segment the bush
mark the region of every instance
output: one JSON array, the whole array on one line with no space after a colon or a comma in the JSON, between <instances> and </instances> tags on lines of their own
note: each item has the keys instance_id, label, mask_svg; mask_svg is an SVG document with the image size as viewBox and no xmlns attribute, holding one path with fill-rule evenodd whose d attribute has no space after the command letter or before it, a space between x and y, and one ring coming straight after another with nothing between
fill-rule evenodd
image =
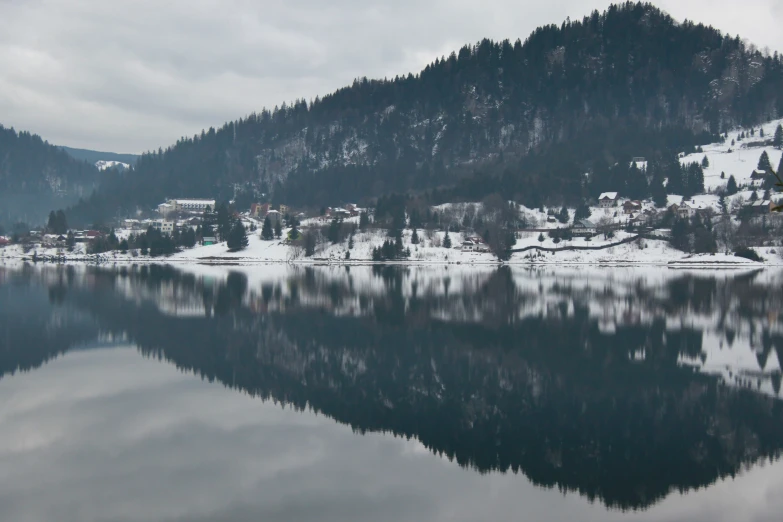
<instances>
[{"instance_id":1,"label":"bush","mask_svg":"<svg viewBox=\"0 0 783 522\"><path fill-rule=\"evenodd\" d=\"M754 249L746 247L740 247L735 250L734 256L739 257L758 262L763 262L764 260Z\"/></svg>"}]
</instances>

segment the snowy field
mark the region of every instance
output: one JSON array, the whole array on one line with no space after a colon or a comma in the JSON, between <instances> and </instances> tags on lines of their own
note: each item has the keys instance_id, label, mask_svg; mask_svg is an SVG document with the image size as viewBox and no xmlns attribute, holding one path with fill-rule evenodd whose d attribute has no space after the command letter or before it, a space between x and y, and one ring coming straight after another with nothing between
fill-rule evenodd
<instances>
[{"instance_id":1,"label":"snowy field","mask_svg":"<svg viewBox=\"0 0 783 522\"><path fill-rule=\"evenodd\" d=\"M122 253L117 251L100 254L86 254L83 245L77 245L73 252L62 249L31 248L26 254L18 244L0 248L0 260L43 258L65 261L84 261L108 263L134 263L157 262L231 264L292 263L364 264L372 261L372 249L382 244L388 237L383 229L356 233L350 259L346 259L348 243L318 245L314 257L305 257L302 249L293 247L279 240L267 241L261 240L257 232L248 236L249 244L246 249L230 253L225 243L187 249L167 257L152 258L135 252ZM602 250L548 252L536 250L514 253L507 263L525 265L673 265L694 267L716 265L745 267L783 265L783 259L774 248L757 248L758 252L766 259L763 265L727 254L704 255L689 255L673 248L665 241L642 239ZM458 232L449 234L453 247L449 249L442 247L445 232L419 232L421 244L411 245L411 230L404 230L403 243L411 252L410 258L396 263L411 264L448 264L495 265L500 263L492 253L464 252L459 248L464 236ZM580 238L556 243L546 235L543 242L539 241L539 232L519 233L514 250L528 247L561 248L572 246L585 246L596 247L616 243L632 235L620 231L611 239L605 239L600 235L588 242Z\"/></svg>"},{"instance_id":2,"label":"snowy field","mask_svg":"<svg viewBox=\"0 0 783 522\"><path fill-rule=\"evenodd\" d=\"M729 137L724 143L717 143L703 146L704 153L696 153L681 157L680 161L683 165L695 162L701 163L704 157L708 157L709 167L704 169L705 187L706 192L713 192L719 188L725 188L730 176L734 176L739 187L750 183L752 173L756 169L760 157L763 151L767 151L772 167L777 169L780 163L783 152L771 146L759 146L759 142L771 140L778 125L783 123L783 119L769 122L755 128L755 136L747 136L743 141L738 141L741 130L736 130L728 133ZM758 131L763 128L765 137L761 138ZM735 146L731 145L731 140L735 140ZM721 179L721 173L725 173L725 178Z\"/></svg>"}]
</instances>

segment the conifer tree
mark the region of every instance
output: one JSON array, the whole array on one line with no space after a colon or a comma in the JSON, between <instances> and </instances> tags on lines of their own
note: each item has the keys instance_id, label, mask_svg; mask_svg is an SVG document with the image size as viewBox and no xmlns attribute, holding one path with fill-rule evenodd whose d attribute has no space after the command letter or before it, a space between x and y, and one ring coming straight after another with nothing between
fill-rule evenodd
<instances>
[{"instance_id":1,"label":"conifer tree","mask_svg":"<svg viewBox=\"0 0 783 522\"><path fill-rule=\"evenodd\" d=\"M769 157L766 151L763 151L760 157L758 162L757 169L765 172L769 172L772 168Z\"/></svg>"},{"instance_id":2,"label":"conifer tree","mask_svg":"<svg viewBox=\"0 0 783 522\"><path fill-rule=\"evenodd\" d=\"M783 148L783 125L779 124L776 129L773 139L773 146L779 149Z\"/></svg>"},{"instance_id":3,"label":"conifer tree","mask_svg":"<svg viewBox=\"0 0 783 522\"><path fill-rule=\"evenodd\" d=\"M411 243L414 244L419 244L419 238L416 227L415 229L414 227L411 237Z\"/></svg>"},{"instance_id":4,"label":"conifer tree","mask_svg":"<svg viewBox=\"0 0 783 522\"><path fill-rule=\"evenodd\" d=\"M368 212L361 212L360 215L359 222L359 226L360 230L365 230L369 224L369 217L367 213Z\"/></svg>"},{"instance_id":5,"label":"conifer tree","mask_svg":"<svg viewBox=\"0 0 783 522\"><path fill-rule=\"evenodd\" d=\"M704 168L708 168L710 164L707 156L705 155L702 160L701 165Z\"/></svg>"},{"instance_id":6,"label":"conifer tree","mask_svg":"<svg viewBox=\"0 0 783 522\"><path fill-rule=\"evenodd\" d=\"M452 246L452 242L447 229L443 242L443 247L449 250Z\"/></svg>"},{"instance_id":7,"label":"conifer tree","mask_svg":"<svg viewBox=\"0 0 783 522\"><path fill-rule=\"evenodd\" d=\"M262 225L261 238L268 241L273 239L273 231L271 223L269 216L266 216Z\"/></svg>"},{"instance_id":8,"label":"conifer tree","mask_svg":"<svg viewBox=\"0 0 783 522\"><path fill-rule=\"evenodd\" d=\"M245 228L241 222L238 219L231 228L228 234L227 241L227 245L230 252L242 250L248 246L248 241Z\"/></svg>"},{"instance_id":9,"label":"conifer tree","mask_svg":"<svg viewBox=\"0 0 783 522\"><path fill-rule=\"evenodd\" d=\"M278 219L275 224L274 227L274 232L276 239L280 239L282 235L282 225L281 220Z\"/></svg>"},{"instance_id":10,"label":"conifer tree","mask_svg":"<svg viewBox=\"0 0 783 522\"><path fill-rule=\"evenodd\" d=\"M729 179L727 183L727 194L729 195L733 195L737 193L738 191L738 187L735 179L733 175L730 175Z\"/></svg>"},{"instance_id":11,"label":"conifer tree","mask_svg":"<svg viewBox=\"0 0 783 522\"><path fill-rule=\"evenodd\" d=\"M301 234L300 233L298 229L298 224L296 220L294 220L292 224L292 227L289 233L289 238L294 241L298 240Z\"/></svg>"}]
</instances>

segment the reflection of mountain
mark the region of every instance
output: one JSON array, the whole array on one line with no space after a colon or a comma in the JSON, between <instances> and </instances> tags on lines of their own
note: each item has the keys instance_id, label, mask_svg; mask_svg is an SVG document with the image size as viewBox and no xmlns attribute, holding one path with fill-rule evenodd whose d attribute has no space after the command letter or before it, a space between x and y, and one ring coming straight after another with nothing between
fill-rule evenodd
<instances>
[{"instance_id":1,"label":"reflection of mountain","mask_svg":"<svg viewBox=\"0 0 783 522\"><path fill-rule=\"evenodd\" d=\"M403 270L378 270L372 279L352 289L348 278L330 278L315 270L301 271L278 283L252 288L243 274L232 273L224 283L210 284L172 269L153 267L131 272L89 271L58 295L69 307L89 312L103 330L126 334L147 355L169 359L182 369L265 398L319 411L360 431L386 431L417 438L430 449L480 471L521 471L536 483L575 491L620 508L644 508L674 490L701 487L766 457L778 456L783 445L783 403L755 391L726 386L721 379L679 364L682 360L697 361L704 356L703 339L708 328L743 330L738 320L754 321L776 306L776 295L759 291L752 278L721 281L684 276L660 288L635 288L633 297L616 285L612 297L561 285L542 296L538 284L528 287L503 268L479 280L414 286ZM630 302L639 313L623 314L609 332L591 309L601 302L626 309ZM666 321L686 310L718 317L712 324L671 327ZM766 333L770 350L781 348L774 335ZM759 302L751 307L745 300L753 290ZM190 312L200 306L207 312L201 318ZM541 298L561 305L541 306ZM182 308L189 311L181 316L170 311Z\"/></svg>"}]
</instances>

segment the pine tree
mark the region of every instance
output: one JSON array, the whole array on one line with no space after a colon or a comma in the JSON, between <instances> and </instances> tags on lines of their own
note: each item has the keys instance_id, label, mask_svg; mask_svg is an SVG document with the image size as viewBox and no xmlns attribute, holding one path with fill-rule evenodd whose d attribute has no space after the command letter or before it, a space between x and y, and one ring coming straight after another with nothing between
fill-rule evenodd
<instances>
[{"instance_id":1,"label":"pine tree","mask_svg":"<svg viewBox=\"0 0 783 522\"><path fill-rule=\"evenodd\" d=\"M704 168L708 168L710 164L710 163L707 156L705 155L702 160L701 165Z\"/></svg>"},{"instance_id":2,"label":"pine tree","mask_svg":"<svg viewBox=\"0 0 783 522\"><path fill-rule=\"evenodd\" d=\"M282 224L281 220L278 219L275 224L274 227L274 232L276 239L280 239L282 235Z\"/></svg>"},{"instance_id":3,"label":"pine tree","mask_svg":"<svg viewBox=\"0 0 783 522\"><path fill-rule=\"evenodd\" d=\"M568 223L569 219L570 219L569 215L568 210L564 205L561 209L557 217L557 218L559 222L564 224Z\"/></svg>"},{"instance_id":4,"label":"pine tree","mask_svg":"<svg viewBox=\"0 0 783 522\"><path fill-rule=\"evenodd\" d=\"M759 201L758 200L759 197L756 190L754 190L751 195L750 197L750 201L753 202Z\"/></svg>"},{"instance_id":5,"label":"pine tree","mask_svg":"<svg viewBox=\"0 0 783 522\"><path fill-rule=\"evenodd\" d=\"M591 212L590 207L584 202L576 208L574 216L574 222L590 218Z\"/></svg>"},{"instance_id":6,"label":"pine tree","mask_svg":"<svg viewBox=\"0 0 783 522\"><path fill-rule=\"evenodd\" d=\"M543 234L544 233L540 233L538 237L538 241L540 242L544 242L545 238Z\"/></svg>"},{"instance_id":7,"label":"pine tree","mask_svg":"<svg viewBox=\"0 0 783 522\"><path fill-rule=\"evenodd\" d=\"M768 154L765 149L762 153L759 159L757 169L766 172L771 172L772 168Z\"/></svg>"},{"instance_id":8,"label":"pine tree","mask_svg":"<svg viewBox=\"0 0 783 522\"><path fill-rule=\"evenodd\" d=\"M418 244L419 244L419 238L416 227L415 229L414 227L411 237L411 243L415 245Z\"/></svg>"},{"instance_id":9,"label":"pine tree","mask_svg":"<svg viewBox=\"0 0 783 522\"><path fill-rule=\"evenodd\" d=\"M248 246L248 240L245 228L241 222L238 219L231 228L228 234L227 241L228 250L233 252L242 250Z\"/></svg>"},{"instance_id":10,"label":"pine tree","mask_svg":"<svg viewBox=\"0 0 783 522\"><path fill-rule=\"evenodd\" d=\"M273 234L274 234L269 216L266 216L262 225L261 238L268 241L273 239Z\"/></svg>"},{"instance_id":11,"label":"pine tree","mask_svg":"<svg viewBox=\"0 0 783 522\"><path fill-rule=\"evenodd\" d=\"M365 230L369 224L369 217L367 213L368 212L361 212L360 215L359 222L359 226L360 230Z\"/></svg>"},{"instance_id":12,"label":"pine tree","mask_svg":"<svg viewBox=\"0 0 783 522\"><path fill-rule=\"evenodd\" d=\"M723 171L722 170L720 178L723 179L725 179L725 172Z\"/></svg>"},{"instance_id":13,"label":"pine tree","mask_svg":"<svg viewBox=\"0 0 783 522\"><path fill-rule=\"evenodd\" d=\"M452 242L447 229L443 242L443 247L449 250L452 246Z\"/></svg>"},{"instance_id":14,"label":"pine tree","mask_svg":"<svg viewBox=\"0 0 783 522\"><path fill-rule=\"evenodd\" d=\"M652 197L654 203L657 208L662 208L666 206L668 201L667 194L667 189L663 184L663 180L660 176L652 180L653 181L650 188Z\"/></svg>"},{"instance_id":15,"label":"pine tree","mask_svg":"<svg viewBox=\"0 0 783 522\"><path fill-rule=\"evenodd\" d=\"M353 249L354 245L354 237L353 232L349 237L348 248L349 250Z\"/></svg>"},{"instance_id":16,"label":"pine tree","mask_svg":"<svg viewBox=\"0 0 783 522\"><path fill-rule=\"evenodd\" d=\"M300 233L298 229L298 224L296 220L295 219L292 223L292 227L289 233L289 238L294 241L298 240L301 234Z\"/></svg>"},{"instance_id":17,"label":"pine tree","mask_svg":"<svg viewBox=\"0 0 783 522\"><path fill-rule=\"evenodd\" d=\"M776 129L773 139L773 146L778 149L783 148L783 125L779 124Z\"/></svg>"},{"instance_id":18,"label":"pine tree","mask_svg":"<svg viewBox=\"0 0 783 522\"><path fill-rule=\"evenodd\" d=\"M738 191L738 187L735 179L733 175L730 175L729 179L727 183L727 194L729 195L733 195L737 193Z\"/></svg>"}]
</instances>

